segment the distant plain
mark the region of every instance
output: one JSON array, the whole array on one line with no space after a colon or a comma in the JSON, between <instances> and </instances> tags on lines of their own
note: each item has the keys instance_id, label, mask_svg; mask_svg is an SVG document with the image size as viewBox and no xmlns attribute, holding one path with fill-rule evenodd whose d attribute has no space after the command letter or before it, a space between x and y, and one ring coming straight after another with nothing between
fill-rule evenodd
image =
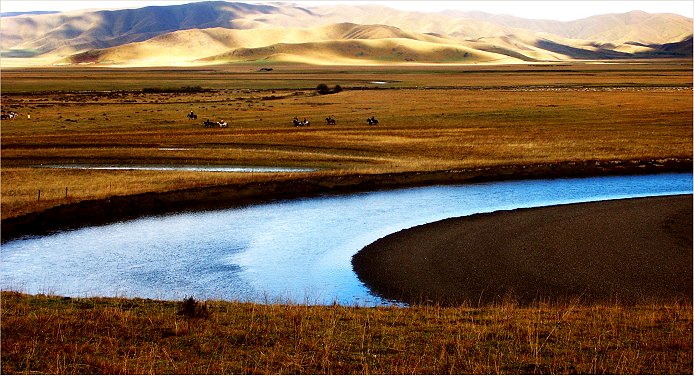
<instances>
[{"instance_id":1,"label":"distant plain","mask_svg":"<svg viewBox=\"0 0 694 376\"><path fill-rule=\"evenodd\" d=\"M692 158L692 60L652 60L613 64L569 63L537 65L483 66L413 66L333 67L278 64L270 71L260 71L261 65L238 65L185 69L31 68L3 70L3 111L17 111L18 118L2 122L2 219L76 201L120 195L313 176L433 171L513 164L532 164L552 162L675 159ZM319 168L318 172L245 174L212 172L62 170L39 167L62 164L281 166ZM344 88L340 93L321 95L315 89L320 83ZM203 128L203 120L227 120L229 128ZM292 127L291 118L310 119L310 127ZM374 115L381 124L369 127L365 120ZM338 124L327 126L324 118L333 116ZM185 117L191 111L198 115L197 121Z\"/></svg>"}]
</instances>

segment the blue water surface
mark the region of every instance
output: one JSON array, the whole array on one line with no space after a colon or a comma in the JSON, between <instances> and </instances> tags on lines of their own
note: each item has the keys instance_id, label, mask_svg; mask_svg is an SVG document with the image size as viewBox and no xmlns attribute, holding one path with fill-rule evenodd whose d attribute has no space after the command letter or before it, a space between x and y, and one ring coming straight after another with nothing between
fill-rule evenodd
<instances>
[{"instance_id":1,"label":"blue water surface","mask_svg":"<svg viewBox=\"0 0 694 376\"><path fill-rule=\"evenodd\" d=\"M351 257L363 247L380 238L403 229L447 218L501 210L623 198L692 193L692 173L673 173L652 175L510 181L452 186L437 186L283 201L240 208L152 217L6 242L1 249L2 273L1 288L34 294L45 293L76 297L97 296L115 296L178 300L190 296L200 299L219 299L274 303L326 304L369 305L386 303L371 294L352 271Z\"/></svg>"}]
</instances>

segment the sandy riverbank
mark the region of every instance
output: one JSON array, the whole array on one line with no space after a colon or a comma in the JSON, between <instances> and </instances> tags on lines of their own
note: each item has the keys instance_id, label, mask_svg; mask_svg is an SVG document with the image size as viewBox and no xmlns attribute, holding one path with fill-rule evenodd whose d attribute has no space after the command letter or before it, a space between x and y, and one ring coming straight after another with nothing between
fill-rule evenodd
<instances>
[{"instance_id":1,"label":"sandy riverbank","mask_svg":"<svg viewBox=\"0 0 694 376\"><path fill-rule=\"evenodd\" d=\"M366 247L353 258L354 269L363 283L382 296L411 303L459 304L466 302L472 305L489 304L515 298L520 304L531 303L539 299L559 301L580 297L581 302L612 302L631 303L678 299L692 301L692 195L683 195L610 201L498 212L445 220L392 234Z\"/></svg>"}]
</instances>

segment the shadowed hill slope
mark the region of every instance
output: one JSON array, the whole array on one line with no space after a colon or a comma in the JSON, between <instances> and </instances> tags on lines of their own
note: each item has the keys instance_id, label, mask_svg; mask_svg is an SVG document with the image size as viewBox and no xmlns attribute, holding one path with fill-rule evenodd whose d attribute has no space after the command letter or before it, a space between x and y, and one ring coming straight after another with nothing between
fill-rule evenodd
<instances>
[{"instance_id":1,"label":"shadowed hill slope","mask_svg":"<svg viewBox=\"0 0 694 376\"><path fill-rule=\"evenodd\" d=\"M170 6L152 6L134 9L127 9L107 11L80 11L65 13L38 15L27 15L3 18L1 30L3 36L2 49L13 48L32 49L41 53L48 52L60 47L71 46L76 50L110 47L132 42L143 41L161 34L179 30L221 27L239 29L249 28L242 20L270 14L279 14L291 17L301 17L305 14L310 14L300 8L288 6L276 6L212 1Z\"/></svg>"},{"instance_id":2,"label":"shadowed hill slope","mask_svg":"<svg viewBox=\"0 0 694 376\"><path fill-rule=\"evenodd\" d=\"M526 19L507 15L498 15L481 12L463 12L459 11L447 12L451 16L463 18L472 18L494 23L508 28L519 29L536 33L547 33L566 38L609 42L618 44L628 42L635 42L649 44L662 44L681 40L692 33L692 19L679 15L666 13L652 14L637 10L625 13L598 15L576 20L563 22L551 20ZM633 6L638 9L638 2Z\"/></svg>"}]
</instances>

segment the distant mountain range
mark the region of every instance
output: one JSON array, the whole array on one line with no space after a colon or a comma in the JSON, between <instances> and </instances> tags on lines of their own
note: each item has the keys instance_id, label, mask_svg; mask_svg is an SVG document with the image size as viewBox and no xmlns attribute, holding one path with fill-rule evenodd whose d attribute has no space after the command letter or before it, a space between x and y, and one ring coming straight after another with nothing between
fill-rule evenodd
<instances>
[{"instance_id":1,"label":"distant mountain range","mask_svg":"<svg viewBox=\"0 0 694 376\"><path fill-rule=\"evenodd\" d=\"M213 1L171 6L152 6L135 9L84 11L62 13L2 14L0 46L4 66L42 64L86 64L143 66L198 65L247 62L297 62L313 64L478 63L496 64L521 62L674 57L692 57L692 19L674 14L651 14L639 11L595 16L568 22L528 19L477 12L452 11L439 13L408 12L375 5L348 5L301 7L288 3L252 4Z\"/></svg>"}]
</instances>

